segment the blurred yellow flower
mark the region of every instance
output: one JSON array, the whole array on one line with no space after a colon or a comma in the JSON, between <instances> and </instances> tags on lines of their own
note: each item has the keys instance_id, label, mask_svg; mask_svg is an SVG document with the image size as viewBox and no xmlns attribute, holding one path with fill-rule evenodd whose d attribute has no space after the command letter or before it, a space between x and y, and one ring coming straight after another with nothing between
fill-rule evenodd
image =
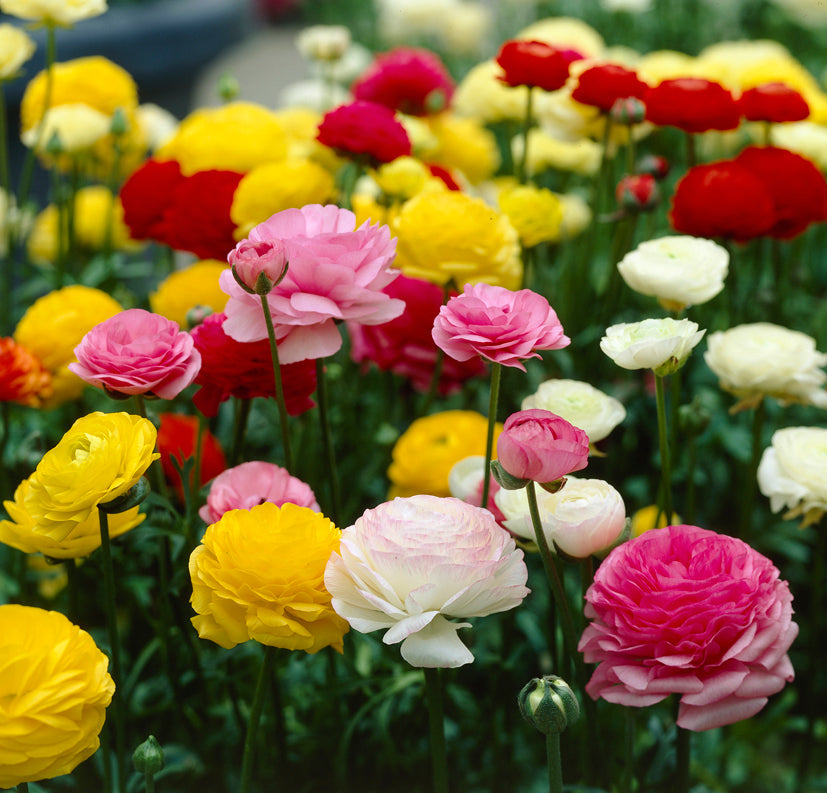
<instances>
[{"instance_id":1,"label":"blurred yellow flower","mask_svg":"<svg viewBox=\"0 0 827 793\"><path fill-rule=\"evenodd\" d=\"M0 788L13 788L17 785L67 774L96 751L99 745L99 737L115 688L112 678L108 673L108 660L89 634L79 628L58 612L12 604L0 605Z\"/></svg>"},{"instance_id":2,"label":"blurred yellow flower","mask_svg":"<svg viewBox=\"0 0 827 793\"><path fill-rule=\"evenodd\" d=\"M771 139L773 145L788 149L810 159L823 171L827 171L827 126L806 121L781 124L773 124L770 131Z\"/></svg>"},{"instance_id":3,"label":"blurred yellow flower","mask_svg":"<svg viewBox=\"0 0 827 793\"><path fill-rule=\"evenodd\" d=\"M223 311L229 296L220 289L218 282L219 276L229 265L225 262L210 259L197 262L181 270L175 271L160 283L156 291L149 295L150 310L175 322L182 328L188 328L187 314L197 306L209 307L215 314Z\"/></svg>"},{"instance_id":4,"label":"blurred yellow flower","mask_svg":"<svg viewBox=\"0 0 827 793\"><path fill-rule=\"evenodd\" d=\"M200 545L191 554L189 568L193 589L191 604L198 615L190 619L200 635L227 649L251 639L266 645L315 653L328 646L342 653L344 636L349 626L331 607L331 597L324 585L324 570L331 553L339 549L341 532L328 518L308 508L287 503L280 507L266 501L248 510L230 510L218 522L208 527Z\"/></svg>"},{"instance_id":5,"label":"blurred yellow flower","mask_svg":"<svg viewBox=\"0 0 827 793\"><path fill-rule=\"evenodd\" d=\"M461 460L474 455L484 456L488 421L486 417L474 411L450 410L423 417L414 421L398 439L392 451L392 462L387 472L391 483L388 499L423 494L444 497L450 496L449 475L454 465ZM498 422L495 426L494 447L502 427Z\"/></svg>"},{"instance_id":6,"label":"blurred yellow flower","mask_svg":"<svg viewBox=\"0 0 827 793\"><path fill-rule=\"evenodd\" d=\"M277 109L273 112L273 116L282 126L287 137L287 159L309 159L321 165L334 174L344 161L330 148L319 143L316 139L319 124L322 118L321 113L306 107L295 106Z\"/></svg>"},{"instance_id":7,"label":"blurred yellow flower","mask_svg":"<svg viewBox=\"0 0 827 793\"><path fill-rule=\"evenodd\" d=\"M551 242L560 239L562 215L561 201L551 190L530 185L520 185L504 191L499 198L500 207L517 231L523 247L531 247L542 242Z\"/></svg>"},{"instance_id":8,"label":"blurred yellow flower","mask_svg":"<svg viewBox=\"0 0 827 793\"><path fill-rule=\"evenodd\" d=\"M560 235L562 240L572 239L580 234L592 223L593 213L587 201L576 193L566 193L559 195L562 212Z\"/></svg>"},{"instance_id":9,"label":"blurred yellow flower","mask_svg":"<svg viewBox=\"0 0 827 793\"><path fill-rule=\"evenodd\" d=\"M27 130L20 136L24 145L30 148L34 147L41 155L55 138L62 153L77 154L89 149L105 137L109 132L112 118L87 105L80 103L59 105L47 111L42 126L38 125Z\"/></svg>"},{"instance_id":10,"label":"blurred yellow flower","mask_svg":"<svg viewBox=\"0 0 827 793\"><path fill-rule=\"evenodd\" d=\"M655 85L664 80L685 77L703 77L703 66L698 63L697 59L684 53L672 50L657 50L643 55L635 66L635 70L640 78L651 85Z\"/></svg>"},{"instance_id":11,"label":"blurred yellow flower","mask_svg":"<svg viewBox=\"0 0 827 793\"><path fill-rule=\"evenodd\" d=\"M418 159L408 156L401 156L388 163L383 164L370 174L383 194L395 200L407 200L421 191L432 177L427 167Z\"/></svg>"},{"instance_id":12,"label":"blurred yellow flower","mask_svg":"<svg viewBox=\"0 0 827 793\"><path fill-rule=\"evenodd\" d=\"M566 171L588 176L594 175L599 169L602 156L602 145L583 137L574 141L556 139L538 128L529 131L528 154L526 163L528 174L537 175L550 169ZM522 157L523 141L518 137L513 140L514 157Z\"/></svg>"},{"instance_id":13,"label":"blurred yellow flower","mask_svg":"<svg viewBox=\"0 0 827 793\"><path fill-rule=\"evenodd\" d=\"M0 81L15 78L22 66L34 53L36 46L32 38L21 27L3 22L0 26Z\"/></svg>"},{"instance_id":14,"label":"blurred yellow flower","mask_svg":"<svg viewBox=\"0 0 827 793\"><path fill-rule=\"evenodd\" d=\"M34 576L36 583L38 594L46 600L54 600L66 587L68 583L68 576L65 564L55 560L48 560L42 554L34 553L26 557L27 568Z\"/></svg>"},{"instance_id":15,"label":"blurred yellow flower","mask_svg":"<svg viewBox=\"0 0 827 793\"><path fill-rule=\"evenodd\" d=\"M665 513L659 509L657 505L652 504L644 507L636 511L631 518L631 529L632 537L637 537L649 530L665 528L670 525L678 525L682 522L680 516L674 512L672 514L672 522L668 521Z\"/></svg>"},{"instance_id":16,"label":"blurred yellow flower","mask_svg":"<svg viewBox=\"0 0 827 793\"><path fill-rule=\"evenodd\" d=\"M513 289L519 288L522 272L518 234L506 216L479 199L456 191L421 193L403 205L391 228L398 239L396 266L408 275L443 285L453 280L460 289L467 283L485 282Z\"/></svg>"},{"instance_id":17,"label":"blurred yellow flower","mask_svg":"<svg viewBox=\"0 0 827 793\"><path fill-rule=\"evenodd\" d=\"M447 113L443 113L430 118L429 125L438 142L437 148L427 160L447 168L460 170L473 185L492 177L499 167L501 161L496 139L492 132L473 119L460 117Z\"/></svg>"},{"instance_id":18,"label":"blurred yellow flower","mask_svg":"<svg viewBox=\"0 0 827 793\"><path fill-rule=\"evenodd\" d=\"M523 119L525 115L528 89L524 87L510 87L497 78L503 73L501 68L493 59L479 63L470 69L457 86L452 102L453 110L463 116L469 116L482 123Z\"/></svg>"},{"instance_id":19,"label":"blurred yellow flower","mask_svg":"<svg viewBox=\"0 0 827 793\"><path fill-rule=\"evenodd\" d=\"M535 40L542 41L558 48L575 50L585 57L595 57L604 52L605 43L601 35L593 28L579 19L570 17L549 17L538 21L522 29L514 38L525 40Z\"/></svg>"},{"instance_id":20,"label":"blurred yellow flower","mask_svg":"<svg viewBox=\"0 0 827 793\"><path fill-rule=\"evenodd\" d=\"M28 308L15 329L14 339L35 354L52 374L53 395L45 402L44 407L53 407L80 396L86 386L85 382L68 370L68 364L75 361L74 348L93 327L123 310L122 306L105 292L80 285L72 285L52 292L38 299Z\"/></svg>"},{"instance_id":21,"label":"blurred yellow flower","mask_svg":"<svg viewBox=\"0 0 827 793\"><path fill-rule=\"evenodd\" d=\"M20 18L48 24L54 24L70 28L74 23L98 16L106 12L107 8L107 0L1 0L0 9L5 13Z\"/></svg>"}]
</instances>

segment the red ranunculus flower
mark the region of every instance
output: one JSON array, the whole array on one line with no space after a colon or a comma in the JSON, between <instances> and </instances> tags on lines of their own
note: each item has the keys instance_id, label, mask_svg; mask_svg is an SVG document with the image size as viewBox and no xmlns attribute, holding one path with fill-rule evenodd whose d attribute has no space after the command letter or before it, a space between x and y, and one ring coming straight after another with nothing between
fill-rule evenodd
<instances>
[{"instance_id":1,"label":"red ranunculus flower","mask_svg":"<svg viewBox=\"0 0 827 793\"><path fill-rule=\"evenodd\" d=\"M745 119L752 121L779 122L792 122L806 119L810 114L809 105L801 94L787 84L779 82L771 82L762 84L746 90L742 94L739 101L740 110Z\"/></svg>"},{"instance_id":2,"label":"red ranunculus flower","mask_svg":"<svg viewBox=\"0 0 827 793\"><path fill-rule=\"evenodd\" d=\"M326 113L319 126L317 138L319 142L343 154L356 157L365 156L374 164L390 162L398 157L411 154L411 144L404 126L396 118L393 110L378 103L366 101L355 101L348 104L342 105Z\"/></svg>"},{"instance_id":3,"label":"red ranunculus flower","mask_svg":"<svg viewBox=\"0 0 827 793\"><path fill-rule=\"evenodd\" d=\"M195 456L196 441L198 430L198 417L172 413L161 413L157 440L162 468L166 479L172 484L179 496L183 499L183 489L181 477L173 463L173 458L177 459L179 463ZM201 467L198 487L208 482L226 469L226 461L222 447L215 436L205 429L202 434L201 450Z\"/></svg>"},{"instance_id":4,"label":"red ranunculus flower","mask_svg":"<svg viewBox=\"0 0 827 793\"><path fill-rule=\"evenodd\" d=\"M165 210L172 203L174 190L185 179L176 160L160 162L149 158L144 164L131 174L121 188L120 196L124 212L124 220L134 239L157 239Z\"/></svg>"},{"instance_id":5,"label":"red ranunculus flower","mask_svg":"<svg viewBox=\"0 0 827 793\"><path fill-rule=\"evenodd\" d=\"M568 78L570 63L581 58L580 54L569 50L560 50L546 42L531 40L512 40L504 43L496 59L497 64L502 68L503 74L498 79L512 87L522 86L537 87L547 91L555 91L562 87Z\"/></svg>"},{"instance_id":6,"label":"red ranunculus flower","mask_svg":"<svg viewBox=\"0 0 827 793\"><path fill-rule=\"evenodd\" d=\"M649 86L639 78L635 72L618 64L607 63L588 68L579 75L578 83L572 93L572 98L583 104L597 107L604 112L608 113L616 100L628 97L642 99Z\"/></svg>"},{"instance_id":7,"label":"red ranunculus flower","mask_svg":"<svg viewBox=\"0 0 827 793\"><path fill-rule=\"evenodd\" d=\"M275 385L269 341L237 342L223 332L224 313L210 315L190 332L201 355L202 365L194 384L201 386L192 399L195 407L208 417L216 415L221 402L233 396L243 399L258 397L275 397ZM316 389L315 360L307 360L280 366L287 410L290 415L299 415L315 405L310 396Z\"/></svg>"},{"instance_id":8,"label":"red ranunculus flower","mask_svg":"<svg viewBox=\"0 0 827 793\"><path fill-rule=\"evenodd\" d=\"M647 120L659 126L672 126L689 133L698 133L710 130L730 130L738 127L741 115L739 106L732 94L720 84L706 79L688 77L665 80L655 86L648 89L644 96Z\"/></svg>"},{"instance_id":9,"label":"red ranunculus flower","mask_svg":"<svg viewBox=\"0 0 827 793\"><path fill-rule=\"evenodd\" d=\"M377 55L373 63L354 84L351 90L355 99L374 102L406 114L420 116L443 110L448 106L453 95L455 83L437 54L421 48L399 47L386 53Z\"/></svg>"},{"instance_id":10,"label":"red ranunculus flower","mask_svg":"<svg viewBox=\"0 0 827 793\"><path fill-rule=\"evenodd\" d=\"M827 183L823 174L811 161L798 154L782 148L752 146L745 149L735 158L734 163L747 169L763 183L772 199L776 216L775 224L766 233L774 238L789 239L801 233L812 223L827 220Z\"/></svg>"}]
</instances>

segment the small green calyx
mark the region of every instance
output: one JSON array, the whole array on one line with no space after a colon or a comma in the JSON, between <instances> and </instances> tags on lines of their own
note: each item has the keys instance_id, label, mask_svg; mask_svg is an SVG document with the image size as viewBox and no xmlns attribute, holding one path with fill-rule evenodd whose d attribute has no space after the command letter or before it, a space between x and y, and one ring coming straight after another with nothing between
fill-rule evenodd
<instances>
[{"instance_id":1,"label":"small green calyx","mask_svg":"<svg viewBox=\"0 0 827 793\"><path fill-rule=\"evenodd\" d=\"M510 474L500 465L498 461L491 461L491 472L499 485L506 490L517 490L525 488L530 480L516 477Z\"/></svg>"},{"instance_id":2,"label":"small green calyx","mask_svg":"<svg viewBox=\"0 0 827 793\"><path fill-rule=\"evenodd\" d=\"M140 504L146 497L150 490L150 485L146 477L142 477L136 484L125 493L107 502L98 504L98 508L102 511L108 514L116 514L124 512Z\"/></svg>"}]
</instances>

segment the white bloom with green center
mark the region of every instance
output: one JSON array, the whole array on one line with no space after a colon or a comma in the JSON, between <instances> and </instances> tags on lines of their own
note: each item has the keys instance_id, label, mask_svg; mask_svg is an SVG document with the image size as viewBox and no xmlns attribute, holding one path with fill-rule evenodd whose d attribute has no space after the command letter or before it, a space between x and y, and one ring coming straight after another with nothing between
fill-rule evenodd
<instances>
[{"instance_id":1,"label":"white bloom with green center","mask_svg":"<svg viewBox=\"0 0 827 793\"><path fill-rule=\"evenodd\" d=\"M687 319L661 318L663 319L648 319L635 323L621 323L608 327L600 343L601 350L619 366L626 369L651 369L660 377L676 371L684 364L690 353L703 337L705 330L699 330L698 324Z\"/></svg>"}]
</instances>

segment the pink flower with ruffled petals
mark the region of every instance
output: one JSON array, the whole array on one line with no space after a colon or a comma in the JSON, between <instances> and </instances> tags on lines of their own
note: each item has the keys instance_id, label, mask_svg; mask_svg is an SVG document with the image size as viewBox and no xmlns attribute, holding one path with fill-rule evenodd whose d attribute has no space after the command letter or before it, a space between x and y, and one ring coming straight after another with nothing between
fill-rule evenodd
<instances>
[{"instance_id":1,"label":"pink flower with ruffled petals","mask_svg":"<svg viewBox=\"0 0 827 793\"><path fill-rule=\"evenodd\" d=\"M592 620L578 644L586 662L599 664L586 687L589 696L628 706L647 707L674 693L680 695L677 726L700 732L754 716L795 675L787 653L799 630L792 620L792 595L773 563L741 540L693 526L681 525L652 530L614 549L601 564L586 595L585 615Z\"/></svg>"},{"instance_id":2,"label":"pink flower with ruffled petals","mask_svg":"<svg viewBox=\"0 0 827 793\"><path fill-rule=\"evenodd\" d=\"M353 321L368 325L385 323L404 312L404 301L392 298L381 290L400 274L391 267L396 251L396 242L385 225L366 223L355 229L355 214L334 205L308 205L299 209L288 209L278 213L252 229L248 240L255 242L280 240L287 250L288 266L284 278L266 297L274 325L281 364L333 355L343 344L335 321ZM229 296L225 309L224 331L236 341L247 342L268 338L260 298L245 292L229 270L221 274L219 284Z\"/></svg>"},{"instance_id":3,"label":"pink flower with ruffled petals","mask_svg":"<svg viewBox=\"0 0 827 793\"><path fill-rule=\"evenodd\" d=\"M74 351L78 362L69 364L70 370L91 385L119 394L137 395L147 394L164 399L172 399L192 383L201 368L201 358L189 333L180 330L178 324L159 315L137 308L123 311L99 324L86 334Z\"/></svg>"},{"instance_id":4,"label":"pink flower with ruffled petals","mask_svg":"<svg viewBox=\"0 0 827 793\"><path fill-rule=\"evenodd\" d=\"M225 470L212 481L206 503L199 511L199 516L209 525L217 522L225 512L235 509L249 509L264 502L270 502L280 506L286 503L291 503L317 511L321 510L312 489L301 480L289 474L287 470L272 463L260 461L250 461Z\"/></svg>"},{"instance_id":5,"label":"pink flower with ruffled petals","mask_svg":"<svg viewBox=\"0 0 827 793\"><path fill-rule=\"evenodd\" d=\"M561 349L570 343L555 312L541 295L526 289L515 292L501 287L483 283L472 284L466 284L462 294L450 299L441 309L435 321L432 333L434 341L448 356L461 361L480 355L487 360L526 371L522 360L540 357L536 350Z\"/></svg>"}]
</instances>

